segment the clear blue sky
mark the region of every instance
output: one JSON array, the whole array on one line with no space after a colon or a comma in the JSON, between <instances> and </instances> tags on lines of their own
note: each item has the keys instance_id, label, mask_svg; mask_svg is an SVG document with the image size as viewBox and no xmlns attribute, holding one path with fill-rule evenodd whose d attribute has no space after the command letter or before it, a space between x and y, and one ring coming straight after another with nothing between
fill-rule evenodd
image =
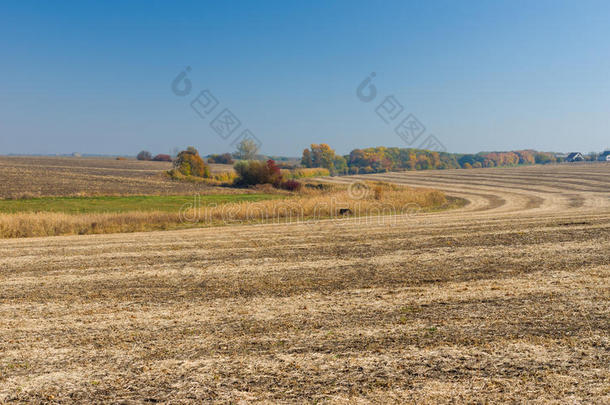
<instances>
[{"instance_id":1,"label":"clear blue sky","mask_svg":"<svg viewBox=\"0 0 610 405\"><path fill-rule=\"evenodd\" d=\"M391 94L453 153L528 148L559 151L593 151L610 147L610 1L395 1L350 1L261 1L235 2L67 1L55 2L3 1L0 6L0 153L81 153L134 154L143 149L165 154L170 148L196 145L203 154L231 151L231 138L223 140L190 107L190 102L201 90L208 89L219 99L219 108L230 108L241 122L261 140L263 153L296 156L310 143L327 142L340 153L367 146L405 146L403 141L375 114L375 105ZM187 66L191 67L192 94L180 98L171 92L171 81ZM356 86L373 71L378 98L365 104L356 97Z\"/></svg>"}]
</instances>

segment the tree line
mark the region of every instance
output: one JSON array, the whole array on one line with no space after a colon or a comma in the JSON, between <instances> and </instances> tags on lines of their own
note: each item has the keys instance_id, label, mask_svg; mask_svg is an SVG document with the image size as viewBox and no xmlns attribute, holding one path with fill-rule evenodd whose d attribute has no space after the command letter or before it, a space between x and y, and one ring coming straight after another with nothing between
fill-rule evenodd
<instances>
[{"instance_id":1,"label":"tree line","mask_svg":"<svg viewBox=\"0 0 610 405\"><path fill-rule=\"evenodd\" d=\"M475 154L460 154L408 148L386 147L377 147L352 150L348 155L343 156L337 155L328 144L313 144L303 151L301 163L305 167L324 167L334 174L378 173L392 171L419 170L494 167L553 163L559 161L553 153L543 152L532 150L522 150L503 152L482 152Z\"/></svg>"}]
</instances>

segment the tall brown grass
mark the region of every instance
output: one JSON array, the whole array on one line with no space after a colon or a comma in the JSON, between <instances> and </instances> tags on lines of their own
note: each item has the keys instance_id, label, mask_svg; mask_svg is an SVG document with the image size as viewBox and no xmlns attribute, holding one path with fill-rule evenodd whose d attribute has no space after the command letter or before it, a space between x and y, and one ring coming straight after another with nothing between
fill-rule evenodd
<instances>
[{"instance_id":1,"label":"tall brown grass","mask_svg":"<svg viewBox=\"0 0 610 405\"><path fill-rule=\"evenodd\" d=\"M348 216L372 216L409 214L448 207L448 200L442 192L428 189L417 189L378 183L370 186L370 192L357 199L353 198L346 186L334 186L324 189L304 187L301 192L292 195L285 199L250 202L227 203L215 206L200 206L195 195L192 204L184 206L180 212L164 212L158 211L144 212L71 214L43 212L39 213L26 213L0 214L0 238L6 238L113 233L174 229L183 227L214 226L226 224L267 222L272 223L307 221Z\"/></svg>"},{"instance_id":2,"label":"tall brown grass","mask_svg":"<svg viewBox=\"0 0 610 405\"><path fill-rule=\"evenodd\" d=\"M34 213L0 214L0 238L7 238L92 234L130 232L171 229L175 228L176 224L180 224L180 217L179 213L164 212L160 211L144 212L133 211L135 212L117 213L73 214L46 212Z\"/></svg>"},{"instance_id":3,"label":"tall brown grass","mask_svg":"<svg viewBox=\"0 0 610 405\"><path fill-rule=\"evenodd\" d=\"M267 200L255 202L242 202L225 204L217 207L193 207L182 212L185 222L214 224L219 222L224 223L265 222L272 223L308 221L342 217L346 215L353 216L370 216L412 214L416 212L438 209L448 205L448 198L441 192L436 190L408 188L379 183L369 186L369 191L359 198L355 198L346 187L334 187L329 190L324 190L304 188L302 192L290 198L279 200ZM341 215L341 211L349 213Z\"/></svg>"}]
</instances>

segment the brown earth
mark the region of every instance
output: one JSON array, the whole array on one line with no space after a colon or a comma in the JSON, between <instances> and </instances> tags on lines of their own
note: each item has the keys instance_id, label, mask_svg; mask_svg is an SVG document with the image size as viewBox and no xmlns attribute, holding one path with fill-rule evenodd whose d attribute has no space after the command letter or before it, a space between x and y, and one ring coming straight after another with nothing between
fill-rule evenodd
<instances>
[{"instance_id":1,"label":"brown earth","mask_svg":"<svg viewBox=\"0 0 610 405\"><path fill-rule=\"evenodd\" d=\"M541 166L517 168L393 173L358 177L440 189L471 202L458 210L401 217L397 224L354 218L308 224L240 226L148 233L0 240L0 401L137 403L150 402L326 402L431 403L494 402L610 403L610 164Z\"/></svg>"},{"instance_id":2,"label":"brown earth","mask_svg":"<svg viewBox=\"0 0 610 405\"><path fill-rule=\"evenodd\" d=\"M212 187L204 184L175 181L164 174L171 168L171 162L161 162L129 160L118 160L110 158L42 157L0 156L0 198L40 197L45 196L136 195L172 195L198 193L231 192L228 188ZM212 172L233 171L232 167L228 165L211 164Z\"/></svg>"}]
</instances>

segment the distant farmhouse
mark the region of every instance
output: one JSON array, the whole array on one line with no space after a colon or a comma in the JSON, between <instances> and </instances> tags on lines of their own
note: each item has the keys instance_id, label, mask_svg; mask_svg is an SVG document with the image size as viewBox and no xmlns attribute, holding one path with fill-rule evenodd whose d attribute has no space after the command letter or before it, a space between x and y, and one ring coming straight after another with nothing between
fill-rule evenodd
<instances>
[{"instance_id":1,"label":"distant farmhouse","mask_svg":"<svg viewBox=\"0 0 610 405\"><path fill-rule=\"evenodd\" d=\"M610 162L610 150L606 150L601 154L599 155L598 160L599 161L603 161Z\"/></svg>"},{"instance_id":2,"label":"distant farmhouse","mask_svg":"<svg viewBox=\"0 0 610 405\"><path fill-rule=\"evenodd\" d=\"M572 152L566 157L566 161L569 162L580 162L585 160L583 155L579 152Z\"/></svg>"}]
</instances>

